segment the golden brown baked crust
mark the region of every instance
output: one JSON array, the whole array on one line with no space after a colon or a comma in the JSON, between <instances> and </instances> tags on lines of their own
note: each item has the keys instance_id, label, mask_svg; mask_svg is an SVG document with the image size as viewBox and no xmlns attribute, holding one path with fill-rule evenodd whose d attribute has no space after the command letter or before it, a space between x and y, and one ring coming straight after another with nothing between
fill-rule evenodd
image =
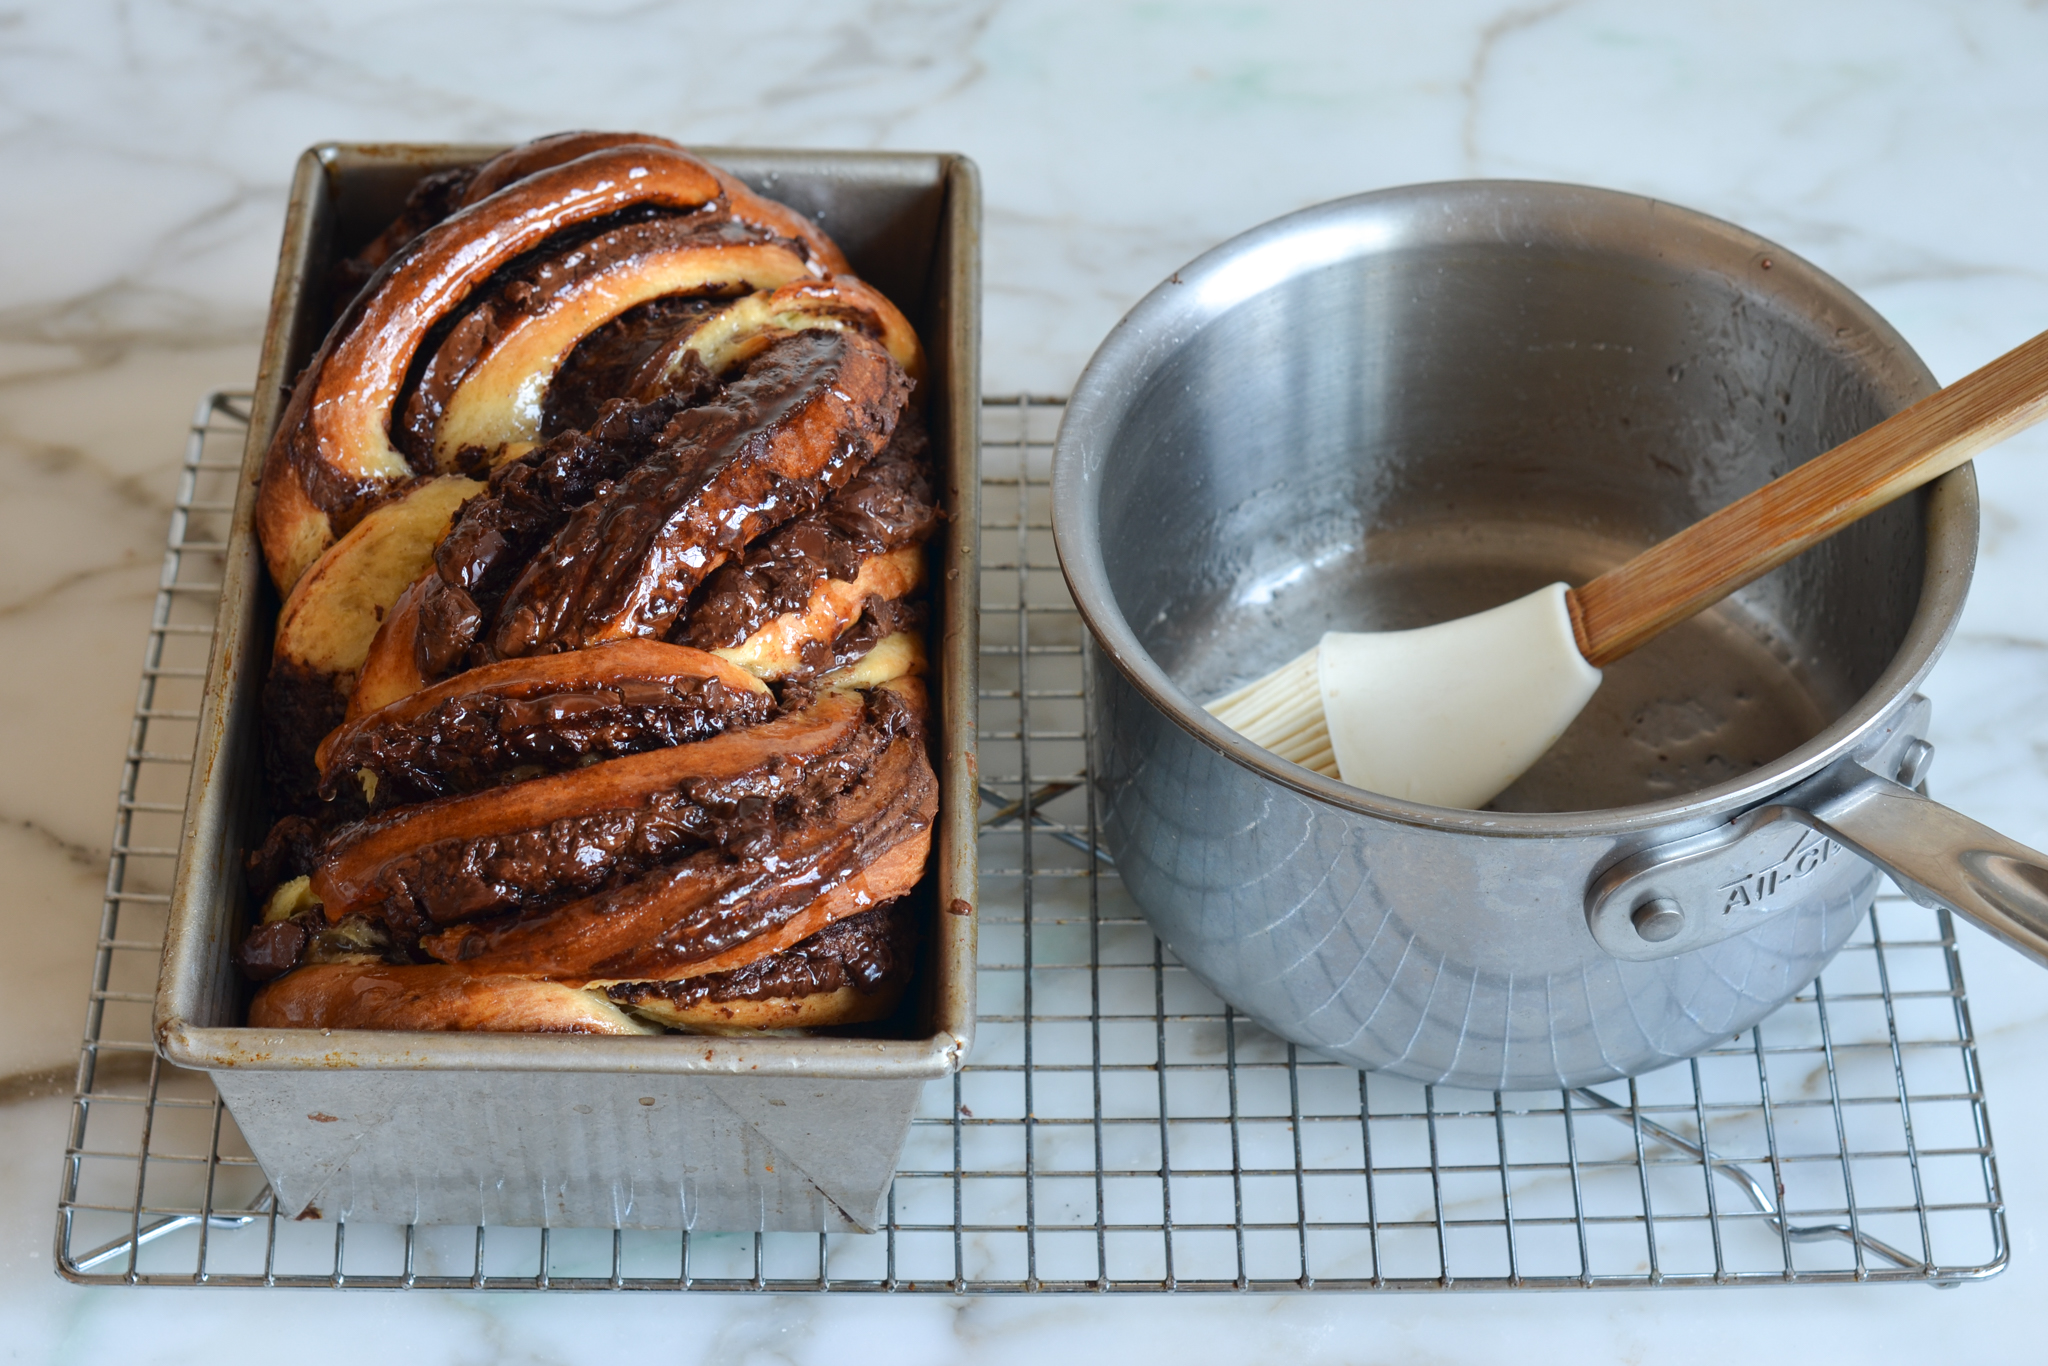
<instances>
[{"instance_id":1,"label":"golden brown baked crust","mask_svg":"<svg viewBox=\"0 0 2048 1366\"><path fill-rule=\"evenodd\" d=\"M852 986L798 996L773 996L750 999L707 1000L678 1005L657 995L645 994L632 998L631 1005L635 1015L668 1028L697 1033L747 1034L778 1030L815 1029L867 1023L886 1018L897 1010L907 983L895 981L871 993Z\"/></svg>"},{"instance_id":2,"label":"golden brown baked crust","mask_svg":"<svg viewBox=\"0 0 2048 1366\"><path fill-rule=\"evenodd\" d=\"M323 554L299 580L279 615L273 656L300 666L333 673L352 673L361 667L391 605L425 569L459 506L484 488L480 482L457 475L425 480L402 496L375 509Z\"/></svg>"},{"instance_id":3,"label":"golden brown baked crust","mask_svg":"<svg viewBox=\"0 0 2048 1366\"><path fill-rule=\"evenodd\" d=\"M649 393L674 380L692 355L713 376L721 375L752 356L771 341L795 331L811 329L855 329L879 341L912 381L922 381L925 358L913 328L893 304L878 292L852 276L842 275L825 280L801 279L742 298L674 340L670 347L649 360L633 388Z\"/></svg>"},{"instance_id":4,"label":"golden brown baked crust","mask_svg":"<svg viewBox=\"0 0 2048 1366\"><path fill-rule=\"evenodd\" d=\"M638 1022L603 997L552 982L516 977L478 975L464 968L444 965L388 965L381 963L308 964L260 988L250 1007L249 1024L258 1028L322 1028L635 1035L658 1032Z\"/></svg>"},{"instance_id":5,"label":"golden brown baked crust","mask_svg":"<svg viewBox=\"0 0 2048 1366\"><path fill-rule=\"evenodd\" d=\"M725 191L708 166L683 152L636 143L600 151L529 175L422 234L393 257L329 335L298 384L266 456L257 511L258 529L274 582L286 593L319 554L397 484L417 474L389 438L393 409L410 365L430 329L508 262L566 228L645 203L689 211L714 203Z\"/></svg>"},{"instance_id":6,"label":"golden brown baked crust","mask_svg":"<svg viewBox=\"0 0 2048 1366\"><path fill-rule=\"evenodd\" d=\"M442 351L462 344L461 375L439 406L432 434L431 468L452 469L463 452L479 452L493 461L530 448L541 436L541 409L531 400L537 386L550 382L582 338L641 304L671 295L769 292L793 280L810 279L805 257L780 242L707 240L691 234L688 225L659 222L623 226L575 250L576 258L600 257L600 264L560 275L564 276L542 301L471 316L480 335L472 341L456 332Z\"/></svg>"},{"instance_id":7,"label":"golden brown baked crust","mask_svg":"<svg viewBox=\"0 0 2048 1366\"><path fill-rule=\"evenodd\" d=\"M778 615L746 638L740 645L711 652L762 679L778 680L804 671L808 663L807 646L831 643L857 622L871 598L894 602L925 585L925 551L916 545L864 558L853 580L828 579L817 585L803 611Z\"/></svg>"},{"instance_id":8,"label":"golden brown baked crust","mask_svg":"<svg viewBox=\"0 0 2048 1366\"><path fill-rule=\"evenodd\" d=\"M374 510L331 547L303 574L280 613L263 702L268 722L266 765L270 782L293 809L310 809L313 799L313 747L349 704L373 641L397 599L423 571L459 505L483 486L458 475L421 482L401 497Z\"/></svg>"}]
</instances>

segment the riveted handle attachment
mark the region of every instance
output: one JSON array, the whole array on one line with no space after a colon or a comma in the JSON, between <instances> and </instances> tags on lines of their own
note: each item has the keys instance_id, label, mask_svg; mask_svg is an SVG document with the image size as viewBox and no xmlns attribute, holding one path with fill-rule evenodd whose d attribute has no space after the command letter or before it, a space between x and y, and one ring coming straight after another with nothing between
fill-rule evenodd
<instances>
[{"instance_id":1,"label":"riveted handle attachment","mask_svg":"<svg viewBox=\"0 0 2048 1366\"><path fill-rule=\"evenodd\" d=\"M1635 853L1600 873L1587 891L1588 924L1597 941L1617 958L1642 962L1676 956L1749 932L1781 913L1849 892L1873 864L1922 905L1945 907L2048 967L2048 857L1916 792L1933 751L1923 738L1928 704L1915 697L1876 745L1857 760L1845 760L1779 798L1709 832Z\"/></svg>"},{"instance_id":2,"label":"riveted handle attachment","mask_svg":"<svg viewBox=\"0 0 2048 1366\"><path fill-rule=\"evenodd\" d=\"M1910 897L1927 906L1944 906L2044 966L2048 966L2048 857L1908 788L1875 778L1855 791L1855 799L1828 813L1826 824L1835 837L1889 874Z\"/></svg>"}]
</instances>

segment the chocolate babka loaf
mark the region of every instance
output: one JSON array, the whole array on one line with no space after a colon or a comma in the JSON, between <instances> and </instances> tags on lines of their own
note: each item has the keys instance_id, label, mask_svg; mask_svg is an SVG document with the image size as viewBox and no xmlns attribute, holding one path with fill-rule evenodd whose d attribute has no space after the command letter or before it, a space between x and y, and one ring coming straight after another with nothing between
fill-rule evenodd
<instances>
[{"instance_id":1,"label":"chocolate babka loaf","mask_svg":"<svg viewBox=\"0 0 2048 1366\"><path fill-rule=\"evenodd\" d=\"M660 138L591 133L553 136L421 183L396 221L335 274L353 296L296 386L265 460L256 514L265 557L284 602L264 698L266 779L276 822L247 865L259 916L239 948L255 1026L626 1033L820 1027L873 1021L895 1010L917 957L918 905L937 810L924 673L926 545L940 523L918 386L924 368L916 332L813 224Z\"/></svg>"}]
</instances>

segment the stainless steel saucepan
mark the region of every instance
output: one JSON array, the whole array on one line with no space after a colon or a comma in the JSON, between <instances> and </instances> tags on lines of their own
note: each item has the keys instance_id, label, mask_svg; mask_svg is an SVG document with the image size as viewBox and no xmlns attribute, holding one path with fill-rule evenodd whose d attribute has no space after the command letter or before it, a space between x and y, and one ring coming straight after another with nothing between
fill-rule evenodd
<instances>
[{"instance_id":1,"label":"stainless steel saucepan","mask_svg":"<svg viewBox=\"0 0 2048 1366\"><path fill-rule=\"evenodd\" d=\"M1932 376L1899 336L1846 288L1781 248L1720 221L1639 197L1549 183L1463 182L1367 194L1287 216L1214 249L1155 290L1110 334L1076 387L1054 457L1054 524L1062 566L1094 640L1090 667L1104 838L1130 891L1174 953L1226 999L1286 1038L1364 1067L1485 1090L1582 1085L1686 1057L1752 1025L1814 978L1870 908L1880 871L2048 962L2048 859L1924 797L1928 704L1916 692L1954 627L1972 571L1979 509L1968 466L1845 531L1610 669L1600 695L1547 758L1484 812L1424 807L1353 790L1247 744L1199 705L1295 656L1329 629L1405 629L1474 612L1560 579L1578 583L1933 391Z\"/></svg>"}]
</instances>

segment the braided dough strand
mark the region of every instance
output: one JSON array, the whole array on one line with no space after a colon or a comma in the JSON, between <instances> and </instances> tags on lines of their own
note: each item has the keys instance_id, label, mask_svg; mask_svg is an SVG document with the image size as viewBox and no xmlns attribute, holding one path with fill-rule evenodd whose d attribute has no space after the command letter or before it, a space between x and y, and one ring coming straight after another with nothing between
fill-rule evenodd
<instances>
[{"instance_id":1,"label":"braided dough strand","mask_svg":"<svg viewBox=\"0 0 2048 1366\"><path fill-rule=\"evenodd\" d=\"M266 457L256 517L272 577L285 593L320 553L390 487L415 473L389 437L394 403L427 332L505 264L569 227L643 204L692 211L718 200L725 190L708 165L679 151L636 143L600 151L535 173L466 208L420 236L391 259L330 335L296 390Z\"/></svg>"}]
</instances>

